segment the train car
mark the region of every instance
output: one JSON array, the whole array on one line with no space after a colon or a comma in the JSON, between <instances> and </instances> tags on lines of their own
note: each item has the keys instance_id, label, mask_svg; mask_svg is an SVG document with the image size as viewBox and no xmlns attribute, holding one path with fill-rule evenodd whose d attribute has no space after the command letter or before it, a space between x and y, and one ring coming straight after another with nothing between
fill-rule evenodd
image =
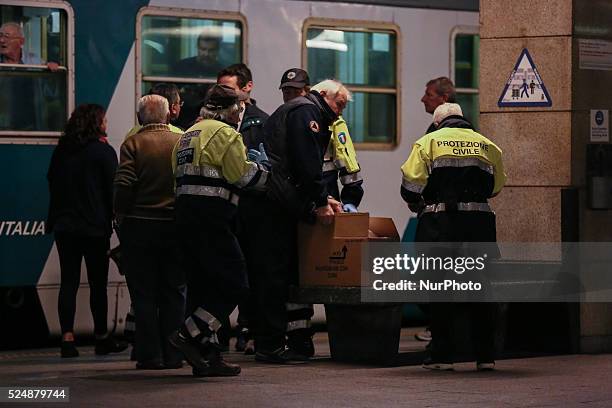
<instances>
[{"instance_id":1,"label":"train car","mask_svg":"<svg viewBox=\"0 0 612 408\"><path fill-rule=\"evenodd\" d=\"M468 117L478 123L478 0L358 0L341 2L280 0L67 0L3 0L0 6L0 23L16 22L24 29L23 60L18 64L0 63L0 181L2 198L0 212L0 349L45 344L50 334L59 335L57 304L60 277L58 257L52 235L45 234L48 199L46 175L52 151L73 108L85 102L99 103L107 108L109 141L117 152L128 130L136 123L136 101L156 82L174 82L180 87L184 105L177 124L184 127L193 121L206 88L215 82L217 69L240 61L248 64L254 75L253 97L260 107L271 114L283 101L278 87L282 73L293 66L307 69L314 83L326 78L336 78L344 82L354 95L344 114L356 146L364 177L365 196L359 210L393 218L400 231L404 228L411 214L399 196L400 168L414 141L423 134L431 119L420 102L427 80L439 76L449 76L457 82L459 99ZM121 329L130 300L124 280L112 263L108 285L109 327ZM86 274L82 274L75 331L91 332L93 325L89 312ZM185 69L189 59L200 64L199 69ZM58 70L49 70L49 61L59 64Z\"/></svg>"}]
</instances>

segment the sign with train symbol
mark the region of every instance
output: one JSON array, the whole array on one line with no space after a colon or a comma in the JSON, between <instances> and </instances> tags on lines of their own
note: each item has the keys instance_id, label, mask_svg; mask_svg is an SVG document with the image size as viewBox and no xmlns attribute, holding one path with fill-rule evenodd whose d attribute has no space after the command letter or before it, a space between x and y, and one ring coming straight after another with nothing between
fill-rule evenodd
<instances>
[{"instance_id":1,"label":"sign with train symbol","mask_svg":"<svg viewBox=\"0 0 612 408\"><path fill-rule=\"evenodd\" d=\"M552 106L552 101L545 86L527 49L523 49L499 99L498 104L499 107L548 107Z\"/></svg>"}]
</instances>

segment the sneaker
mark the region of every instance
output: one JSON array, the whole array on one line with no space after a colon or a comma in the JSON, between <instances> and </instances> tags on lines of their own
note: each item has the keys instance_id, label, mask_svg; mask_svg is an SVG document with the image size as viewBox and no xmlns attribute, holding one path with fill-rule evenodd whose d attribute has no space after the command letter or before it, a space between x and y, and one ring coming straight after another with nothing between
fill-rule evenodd
<instances>
[{"instance_id":1,"label":"sneaker","mask_svg":"<svg viewBox=\"0 0 612 408\"><path fill-rule=\"evenodd\" d=\"M452 371L454 370L453 363L437 362L434 361L430 359L426 359L423 363L422 367L425 369L437 371Z\"/></svg>"},{"instance_id":2,"label":"sneaker","mask_svg":"<svg viewBox=\"0 0 612 408\"><path fill-rule=\"evenodd\" d=\"M432 340L431 330L427 329L425 331L416 333L415 335L415 339L420 341L429 342Z\"/></svg>"},{"instance_id":3,"label":"sneaker","mask_svg":"<svg viewBox=\"0 0 612 408\"><path fill-rule=\"evenodd\" d=\"M244 354L247 355L254 355L255 353L255 343L253 339L251 339L247 341L247 342L244 349Z\"/></svg>"},{"instance_id":4,"label":"sneaker","mask_svg":"<svg viewBox=\"0 0 612 408\"><path fill-rule=\"evenodd\" d=\"M312 338L309 337L304 339L300 339L292 340L290 337L287 342L287 347L292 351L299 355L308 357L309 358L313 357L315 353L314 344Z\"/></svg>"},{"instance_id":5,"label":"sneaker","mask_svg":"<svg viewBox=\"0 0 612 408\"><path fill-rule=\"evenodd\" d=\"M171 334L168 339L171 345L172 345L176 348L183 353L188 363L193 367L199 370L204 371L208 366L208 364L201 354L200 349L196 343L192 339L184 337L178 330Z\"/></svg>"},{"instance_id":6,"label":"sneaker","mask_svg":"<svg viewBox=\"0 0 612 408\"><path fill-rule=\"evenodd\" d=\"M227 362L222 359L218 359L209 362L208 366L204 369L193 367L192 371L193 377L222 377L235 376L239 375L241 371L241 367L239 365L233 364Z\"/></svg>"},{"instance_id":7,"label":"sneaker","mask_svg":"<svg viewBox=\"0 0 612 408\"><path fill-rule=\"evenodd\" d=\"M244 352L246 348L247 343L249 340L249 330L246 328L242 328L238 333L236 337L235 351Z\"/></svg>"},{"instance_id":8,"label":"sneaker","mask_svg":"<svg viewBox=\"0 0 612 408\"><path fill-rule=\"evenodd\" d=\"M292 350L285 347L281 347L271 352L265 351L257 351L255 355L255 360L261 362L279 364L291 363L300 362L305 362L309 361L309 357L299 354Z\"/></svg>"},{"instance_id":9,"label":"sneaker","mask_svg":"<svg viewBox=\"0 0 612 408\"><path fill-rule=\"evenodd\" d=\"M78 350L75 346L75 342L73 341L62 341L61 344L61 357L64 358L72 358L80 356Z\"/></svg>"},{"instance_id":10,"label":"sneaker","mask_svg":"<svg viewBox=\"0 0 612 408\"><path fill-rule=\"evenodd\" d=\"M95 343L95 355L106 355L112 353L118 353L123 351L127 349L128 343L124 341L119 341L115 339L111 336L108 336L102 339L97 339Z\"/></svg>"},{"instance_id":11,"label":"sneaker","mask_svg":"<svg viewBox=\"0 0 612 408\"><path fill-rule=\"evenodd\" d=\"M494 371L495 369L495 362L477 362L477 370L480 371Z\"/></svg>"}]
</instances>

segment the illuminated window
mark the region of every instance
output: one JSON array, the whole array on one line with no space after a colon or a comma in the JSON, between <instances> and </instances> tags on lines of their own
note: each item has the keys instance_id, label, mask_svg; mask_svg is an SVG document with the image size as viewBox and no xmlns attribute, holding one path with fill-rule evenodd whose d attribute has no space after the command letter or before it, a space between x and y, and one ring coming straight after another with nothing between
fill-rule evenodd
<instances>
[{"instance_id":1,"label":"illuminated window","mask_svg":"<svg viewBox=\"0 0 612 408\"><path fill-rule=\"evenodd\" d=\"M343 114L348 124L352 139L361 149L388 149L398 145L399 125L398 44L398 28L390 24L366 24L355 26L353 21L349 26L340 21L331 21L316 19L308 19L304 28L304 51L305 65L313 85L325 79L331 78L340 80L353 94L353 101L348 104Z\"/></svg>"},{"instance_id":2,"label":"illuminated window","mask_svg":"<svg viewBox=\"0 0 612 408\"><path fill-rule=\"evenodd\" d=\"M457 93L457 101L461 106L465 117L472 122L475 128L479 128L479 85L478 81L479 73L479 36L477 27L457 27L453 32L452 37L452 45L451 49L452 57L452 73Z\"/></svg>"},{"instance_id":3,"label":"illuminated window","mask_svg":"<svg viewBox=\"0 0 612 408\"><path fill-rule=\"evenodd\" d=\"M138 47L139 72L138 76L140 95L146 94L156 82L175 83L179 88L184 104L176 124L184 128L190 126L197 117L204 97L210 85L216 82L217 73L222 69L232 64L242 62L245 58L244 30L245 24L240 14L204 14L200 17L190 13L185 14L149 8L140 11Z\"/></svg>"},{"instance_id":4,"label":"illuminated window","mask_svg":"<svg viewBox=\"0 0 612 408\"><path fill-rule=\"evenodd\" d=\"M64 127L73 103L72 89L73 84L69 82L69 46L68 19L69 8L58 8L57 3L50 3L48 8L43 1L37 7L21 6L16 1L14 5L0 5L0 90L0 136L59 136Z\"/></svg>"}]
</instances>

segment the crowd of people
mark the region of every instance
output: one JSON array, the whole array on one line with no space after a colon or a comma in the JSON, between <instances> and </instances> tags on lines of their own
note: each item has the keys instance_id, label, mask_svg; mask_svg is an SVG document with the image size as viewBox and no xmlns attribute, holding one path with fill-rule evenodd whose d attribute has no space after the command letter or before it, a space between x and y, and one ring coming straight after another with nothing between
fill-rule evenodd
<instances>
[{"instance_id":1,"label":"crowd of people","mask_svg":"<svg viewBox=\"0 0 612 408\"><path fill-rule=\"evenodd\" d=\"M74 111L53 157L48 177L51 194L49 229L54 232L62 268L59 308L63 334L62 357L77 357L72 326L81 257L85 257L92 294L91 307L96 325L96 354L125 350L126 345L109 336L106 326L106 287L109 241L114 221L121 244L122 263L132 302L129 330L135 331L133 355L137 369L179 369L186 359L196 376L236 376L241 368L224 360L222 352L227 349L230 312L239 306L237 349L266 364L309 360L315 354L310 323L312 305L289 303L288 286L298 283L297 230L299 222L331 224L337 212L357 212L364 193L361 171L343 112L353 97L345 85L330 78L312 86L307 72L295 67L284 72L280 84L284 103L269 116L259 108L251 95L254 85L250 69L240 63L219 70L216 84L209 89L194 124L183 131L170 123L179 116L182 100L177 86L160 83L138 101L138 125L129 131L120 150L120 160L106 140L106 121L103 107L82 104ZM424 137L417 141L404 167L401 196L420 217L417 240L495 241L495 218L486 201L500 190L504 182L501 152L492 142L475 131L454 102L454 88L449 78L438 78L428 83L422 101L435 120ZM432 355L425 368L448 369L452 363L451 330L447 320L449 305L432 306ZM495 361L490 343L493 329L492 312L475 305L473 309L488 319L478 332L478 369L491 369ZM466 156L437 148L435 141L445 138L473 139L490 146L486 154ZM472 224L469 236L457 232Z\"/></svg>"}]
</instances>

